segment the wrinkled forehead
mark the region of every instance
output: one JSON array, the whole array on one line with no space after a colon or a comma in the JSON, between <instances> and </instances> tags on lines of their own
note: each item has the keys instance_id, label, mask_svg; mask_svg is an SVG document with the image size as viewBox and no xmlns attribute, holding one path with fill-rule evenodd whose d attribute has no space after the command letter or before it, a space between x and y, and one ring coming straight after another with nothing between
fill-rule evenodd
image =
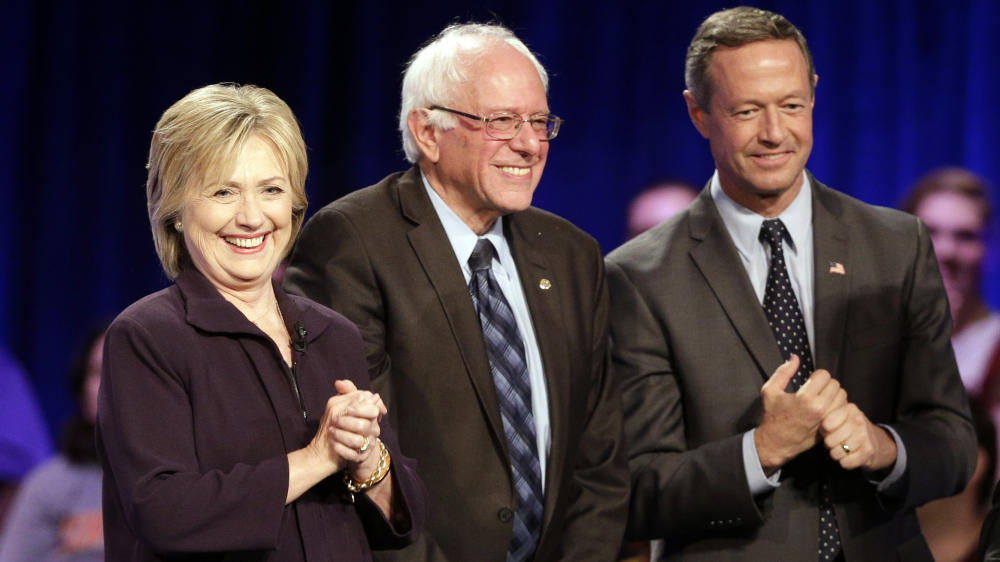
<instances>
[{"instance_id":1,"label":"wrinkled forehead","mask_svg":"<svg viewBox=\"0 0 1000 562\"><path fill-rule=\"evenodd\" d=\"M289 164L284 154L270 138L259 132L255 132L244 139L232 139L228 142L218 146L203 155L193 163L193 171L185 188L188 197L195 195L206 186L213 186L226 184L235 173L240 159L253 139L262 141L270 151L270 155L287 178L289 171Z\"/></svg>"},{"instance_id":2,"label":"wrinkled forehead","mask_svg":"<svg viewBox=\"0 0 1000 562\"><path fill-rule=\"evenodd\" d=\"M778 88L782 90L795 89L804 96L812 97L813 93L814 78L809 74L809 68L804 55L796 42L790 39L769 39L749 43L735 47L719 46L713 50L706 71L706 75L712 95L722 92L736 97L751 96L760 93L751 91L758 88L769 89Z\"/></svg>"},{"instance_id":3,"label":"wrinkled forehead","mask_svg":"<svg viewBox=\"0 0 1000 562\"><path fill-rule=\"evenodd\" d=\"M548 112L547 96L544 85L537 70L528 58L511 47L505 44L483 55L470 64L466 82L459 85L457 93L462 101L479 111L485 112L506 111L522 114Z\"/></svg>"}]
</instances>

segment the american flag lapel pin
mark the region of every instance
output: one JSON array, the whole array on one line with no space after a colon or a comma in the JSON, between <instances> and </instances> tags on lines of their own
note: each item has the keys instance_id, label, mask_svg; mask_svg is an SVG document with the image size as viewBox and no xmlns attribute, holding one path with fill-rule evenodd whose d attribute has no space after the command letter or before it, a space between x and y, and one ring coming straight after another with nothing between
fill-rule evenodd
<instances>
[{"instance_id":1,"label":"american flag lapel pin","mask_svg":"<svg viewBox=\"0 0 1000 562\"><path fill-rule=\"evenodd\" d=\"M829 273L832 274L842 275L846 275L846 270L843 264L836 262L829 262Z\"/></svg>"}]
</instances>

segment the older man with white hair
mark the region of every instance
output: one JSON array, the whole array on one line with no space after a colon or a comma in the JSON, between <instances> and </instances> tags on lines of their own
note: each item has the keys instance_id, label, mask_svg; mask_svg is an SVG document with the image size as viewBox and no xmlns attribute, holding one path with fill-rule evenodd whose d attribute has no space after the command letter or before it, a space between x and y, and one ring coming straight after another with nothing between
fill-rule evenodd
<instances>
[{"instance_id":1,"label":"older man with white hair","mask_svg":"<svg viewBox=\"0 0 1000 562\"><path fill-rule=\"evenodd\" d=\"M426 535L412 547L381 559L435 560L613 560L623 535L628 489L619 391L608 372L608 300L601 251L595 240L565 220L529 206L562 120L548 111L546 71L526 46L506 28L494 25L451 25L412 57L403 80L400 126L405 154L415 166L325 206L305 226L287 272L287 288L333 308L357 323L364 337L373 385L384 397L405 454L414 457L430 494Z\"/></svg>"}]
</instances>

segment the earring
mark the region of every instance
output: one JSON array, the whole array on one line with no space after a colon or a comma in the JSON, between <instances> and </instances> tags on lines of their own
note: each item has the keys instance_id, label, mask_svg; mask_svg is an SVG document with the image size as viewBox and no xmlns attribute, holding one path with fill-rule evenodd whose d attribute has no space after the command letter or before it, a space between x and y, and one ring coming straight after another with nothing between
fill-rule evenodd
<instances>
[{"instance_id":1,"label":"earring","mask_svg":"<svg viewBox=\"0 0 1000 562\"><path fill-rule=\"evenodd\" d=\"M173 223L173 225L176 231L181 232L182 232L182 225L181 221L178 220Z\"/></svg>"}]
</instances>

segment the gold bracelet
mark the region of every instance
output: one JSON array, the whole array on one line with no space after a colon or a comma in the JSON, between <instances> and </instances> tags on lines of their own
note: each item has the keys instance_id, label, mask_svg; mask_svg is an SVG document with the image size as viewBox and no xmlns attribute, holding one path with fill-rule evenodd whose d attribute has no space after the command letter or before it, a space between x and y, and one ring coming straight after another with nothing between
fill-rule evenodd
<instances>
[{"instance_id":1,"label":"gold bracelet","mask_svg":"<svg viewBox=\"0 0 1000 562\"><path fill-rule=\"evenodd\" d=\"M362 492L380 483L388 474L391 463L391 457L387 448L379 438L375 438L380 450L380 454L378 463L375 471L369 478L362 482L358 482L353 479L348 472L344 472L344 482L347 489L351 494L352 502L354 493Z\"/></svg>"}]
</instances>

